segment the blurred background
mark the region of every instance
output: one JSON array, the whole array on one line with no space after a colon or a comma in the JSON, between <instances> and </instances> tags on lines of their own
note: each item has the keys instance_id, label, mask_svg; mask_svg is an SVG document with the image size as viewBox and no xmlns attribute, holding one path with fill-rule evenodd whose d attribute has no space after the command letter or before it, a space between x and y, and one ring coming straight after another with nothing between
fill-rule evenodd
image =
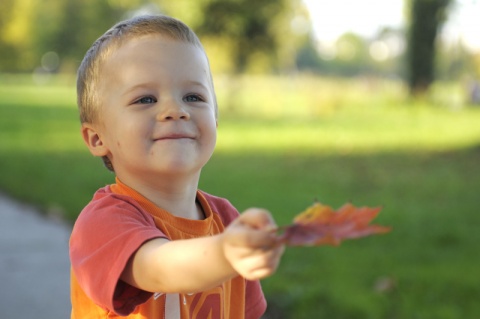
<instances>
[{"instance_id":1,"label":"blurred background","mask_svg":"<svg viewBox=\"0 0 480 319\"><path fill-rule=\"evenodd\" d=\"M164 13L183 20L200 36L210 60L220 109L218 149L202 174L201 189L229 199L240 210L253 206L267 207L282 226L317 199L336 208L349 201L358 206L384 206L377 223L393 226L393 233L344 243L339 247L289 248L277 273L262 283L270 306L265 318L480 318L480 257L478 253L480 217L480 38L478 34L479 0L178 0L174 1L158 0L1 0L0 11L0 191L17 200L34 205L45 215L63 219L70 225L98 188L114 181L114 176L89 154L80 137L75 90L75 72L89 46L118 20L148 13Z\"/></svg>"},{"instance_id":2,"label":"blurred background","mask_svg":"<svg viewBox=\"0 0 480 319\"><path fill-rule=\"evenodd\" d=\"M49 74L73 74L86 50L96 38L118 20L146 13L164 13L180 18L193 28L203 40L212 62L213 72L221 74L289 74L309 73L324 76L365 76L416 81L416 73L423 72L423 86L428 86L433 79L467 81L478 76L480 42L475 26L479 11L478 2L474 0L435 0L429 1L395 0L388 1L370 0L359 2L344 0L314 0L248 1L180 0L176 1L118 0L99 1L53 0L45 2L22 0L6 0L1 3L0 32L0 70L4 73L32 73L37 82L46 80Z\"/></svg>"}]
</instances>

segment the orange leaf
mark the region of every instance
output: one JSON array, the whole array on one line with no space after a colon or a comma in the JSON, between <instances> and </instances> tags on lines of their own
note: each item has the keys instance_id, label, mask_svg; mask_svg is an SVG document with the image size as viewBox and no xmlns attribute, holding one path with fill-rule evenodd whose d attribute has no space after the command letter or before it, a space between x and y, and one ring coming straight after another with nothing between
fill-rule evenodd
<instances>
[{"instance_id":1,"label":"orange leaf","mask_svg":"<svg viewBox=\"0 0 480 319\"><path fill-rule=\"evenodd\" d=\"M351 239L389 232L392 228L378 225L370 225L370 222L377 216L381 209L380 207L375 208L365 207L356 207L349 203L345 204L336 211L330 207L317 202L295 217L292 225L280 228L285 231L280 237L285 241L287 245L296 246L331 245L339 245L343 239Z\"/></svg>"}]
</instances>

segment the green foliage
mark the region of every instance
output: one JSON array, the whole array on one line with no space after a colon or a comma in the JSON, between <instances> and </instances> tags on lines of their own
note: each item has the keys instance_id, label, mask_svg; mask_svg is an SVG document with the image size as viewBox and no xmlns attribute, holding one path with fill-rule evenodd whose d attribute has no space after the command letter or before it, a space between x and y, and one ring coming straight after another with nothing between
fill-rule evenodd
<instances>
[{"instance_id":1,"label":"green foliage","mask_svg":"<svg viewBox=\"0 0 480 319\"><path fill-rule=\"evenodd\" d=\"M245 71L249 58L256 52L263 52L270 55L274 53L278 45L275 41L274 30L270 28L270 19L274 18L285 9L287 1L254 0L250 1L222 0L209 0L203 9L208 14L197 28L199 35L214 36L223 39L236 39L232 44L231 52L233 63L235 66L234 73L240 73Z\"/></svg>"},{"instance_id":2,"label":"green foliage","mask_svg":"<svg viewBox=\"0 0 480 319\"><path fill-rule=\"evenodd\" d=\"M276 275L262 281L269 304L267 318L434 318L447 319L480 317L480 309L476 297L480 292L480 256L477 252L480 239L478 206L480 139L480 109L466 108L454 111L447 107L407 103L404 90L395 83L376 84L354 81L307 78L242 78L245 84L238 96L246 107L231 115L225 111L229 96L224 93L227 83L219 79L217 87L221 108L218 148L202 175L201 188L211 193L228 198L241 210L251 206L264 207L271 210L278 224L283 226L316 198L336 208L350 199L355 205L384 205L377 223L393 226L393 233L343 243L340 247L288 248ZM48 213L61 213L72 222L97 188L114 181L113 175L103 168L101 161L91 156L81 140L72 80L61 78L54 85L34 86L29 78L20 79L3 77L0 88L0 190L38 206ZM432 92L456 92L448 86L439 84ZM445 101L444 95L435 95L435 101Z\"/></svg>"},{"instance_id":3,"label":"green foliage","mask_svg":"<svg viewBox=\"0 0 480 319\"><path fill-rule=\"evenodd\" d=\"M279 69L288 69L293 67L294 52L291 48L296 48L303 39L304 34L296 34L290 26L293 18L300 17L307 19L307 14L300 0L283 0L279 1L261 0L248 0L244 1L230 0L205 0L197 1L182 0L175 2L159 1L160 5L167 13L179 18L184 21L194 29L205 44L207 51L212 47L209 54L214 69L219 69L223 72L237 73L250 72L260 68L262 72L270 72ZM219 52L230 60L221 69L216 66L217 53L213 57L211 52Z\"/></svg>"},{"instance_id":4,"label":"green foliage","mask_svg":"<svg viewBox=\"0 0 480 319\"><path fill-rule=\"evenodd\" d=\"M369 53L375 41L386 43L390 40L401 41L404 36L403 30L382 30L372 39L366 39L354 34L344 34L335 45L336 55L332 57L328 47L319 53L310 28L309 14L301 0L281 0L277 1L263 0L178 0L174 1L160 0L51 0L41 1L19 0L2 0L0 4L0 72L74 73L86 51L95 40L117 21L141 13L166 13L184 21L198 33L210 58L212 69L216 72L227 74L247 73L252 74L287 74L297 70L340 76L374 75L409 77L411 85L420 89L428 86L435 75L442 79L459 79L466 74L474 77L478 71L473 58L460 44L453 49L445 48L434 48L433 42L437 31L446 16L447 6L452 0L407 0L411 5L408 15L412 21L409 36L409 75L405 76L403 56L397 54L377 60ZM44 58L54 55L58 62L45 66ZM440 52L440 57L434 62L434 49Z\"/></svg>"},{"instance_id":5,"label":"green foliage","mask_svg":"<svg viewBox=\"0 0 480 319\"><path fill-rule=\"evenodd\" d=\"M184 21L203 37L208 38L212 41L221 42L222 53L231 58L232 71L245 71L253 62L264 64L263 70L270 70L278 66L285 58L285 48L295 45L295 35L290 32L290 21L300 5L298 0L269 1L265 0L247 1L187 0L169 1L159 0L151 2L143 0L51 0L42 2L25 0L1 0L0 9L0 72L22 72L31 71L40 66L42 56L48 52L54 52L60 57L61 66L53 71L61 71L74 72L86 51L96 39L118 21L139 13L167 13ZM279 41L285 37L289 37L288 41Z\"/></svg>"},{"instance_id":6,"label":"green foliage","mask_svg":"<svg viewBox=\"0 0 480 319\"><path fill-rule=\"evenodd\" d=\"M0 71L7 72L19 72L32 71L41 64L41 59L44 54L52 51L58 54L62 62L62 66L65 71L75 71L85 52L97 38L117 21L122 18L129 8L117 7L114 1L74 0L31 1L27 0L2 0L2 6L8 9L0 14L0 57Z\"/></svg>"}]
</instances>

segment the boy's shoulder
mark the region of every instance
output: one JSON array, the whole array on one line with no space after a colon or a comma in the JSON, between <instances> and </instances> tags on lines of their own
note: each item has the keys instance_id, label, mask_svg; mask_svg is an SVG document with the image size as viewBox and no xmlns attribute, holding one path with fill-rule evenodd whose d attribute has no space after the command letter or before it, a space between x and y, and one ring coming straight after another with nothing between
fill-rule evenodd
<instances>
[{"instance_id":1,"label":"boy's shoulder","mask_svg":"<svg viewBox=\"0 0 480 319\"><path fill-rule=\"evenodd\" d=\"M87 206L106 206L115 205L115 206L124 204L127 206L133 206L137 208L141 209L140 204L133 198L127 195L119 194L112 191L110 184L97 190L94 194L92 199Z\"/></svg>"},{"instance_id":2,"label":"boy's shoulder","mask_svg":"<svg viewBox=\"0 0 480 319\"><path fill-rule=\"evenodd\" d=\"M89 220L93 218L97 220L104 218L108 219L112 216L118 215L120 214L112 214L113 211L117 212L122 211L124 215L143 216L139 219L153 221L152 216L146 212L138 202L130 196L114 193L111 189L109 185L108 185L97 190L94 194L91 200L82 210L78 218L76 223L78 223L82 220Z\"/></svg>"}]
</instances>

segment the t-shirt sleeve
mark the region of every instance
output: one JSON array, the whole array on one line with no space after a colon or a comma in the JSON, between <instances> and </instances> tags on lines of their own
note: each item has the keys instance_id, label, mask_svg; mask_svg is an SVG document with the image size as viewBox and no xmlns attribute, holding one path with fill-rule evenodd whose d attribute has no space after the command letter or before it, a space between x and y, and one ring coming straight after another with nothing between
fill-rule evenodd
<instances>
[{"instance_id":1,"label":"t-shirt sleeve","mask_svg":"<svg viewBox=\"0 0 480 319\"><path fill-rule=\"evenodd\" d=\"M248 281L247 279L246 284L245 317L247 319L257 319L261 317L265 312L267 307L267 303L262 290L261 285L259 281Z\"/></svg>"},{"instance_id":2,"label":"t-shirt sleeve","mask_svg":"<svg viewBox=\"0 0 480 319\"><path fill-rule=\"evenodd\" d=\"M129 201L119 195L110 194L99 199L92 201L82 212L77 220L73 229L70 241L70 257L73 270L79 284L87 295L98 305L103 308L121 315L126 315L132 312L136 306L147 301L153 294L136 288L120 280L121 275L128 261L140 246L147 241L156 238L166 237L155 225L153 218L136 204Z\"/></svg>"}]
</instances>

